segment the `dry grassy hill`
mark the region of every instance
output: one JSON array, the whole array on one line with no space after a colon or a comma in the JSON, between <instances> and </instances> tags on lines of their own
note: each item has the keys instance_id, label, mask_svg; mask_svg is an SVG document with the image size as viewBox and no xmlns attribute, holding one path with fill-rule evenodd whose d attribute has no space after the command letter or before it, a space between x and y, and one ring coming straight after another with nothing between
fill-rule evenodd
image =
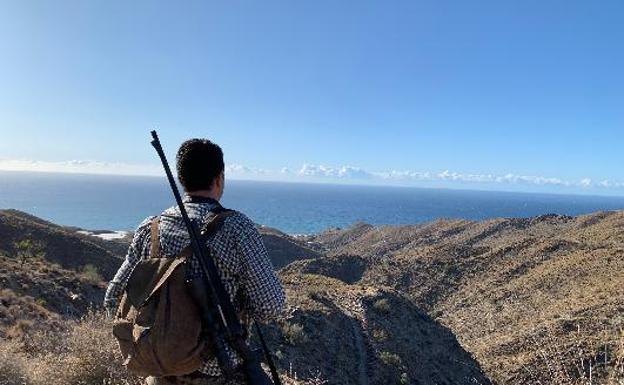
<instances>
[{"instance_id":1,"label":"dry grassy hill","mask_svg":"<svg viewBox=\"0 0 624 385\"><path fill-rule=\"evenodd\" d=\"M617 375L622 382L623 358L621 330L624 326L624 212L606 212L577 217L549 215L526 219L500 219L478 222L459 220L446 220L415 226L378 227L362 230L362 226L351 229L320 234L303 240L324 246L329 257L318 260L298 262L287 267L288 272L326 274L347 282L390 287L405 294L434 318L451 329L465 348L473 354L492 378L501 384L538 383L591 383L602 383ZM357 262L352 270L344 269L345 260Z\"/></svg>"},{"instance_id":2,"label":"dry grassy hill","mask_svg":"<svg viewBox=\"0 0 624 385\"><path fill-rule=\"evenodd\" d=\"M331 384L359 385L412 384L430 385L439 384L491 384L483 374L478 363L460 346L452 332L428 316L400 293L390 289L364 285L348 285L338 280L318 275L280 273L289 301L289 316L268 334L282 367L292 367L297 373L299 378L309 380L318 373Z\"/></svg>"},{"instance_id":3,"label":"dry grassy hill","mask_svg":"<svg viewBox=\"0 0 624 385\"><path fill-rule=\"evenodd\" d=\"M280 269L292 262L300 260L316 259L322 257L323 254L313 249L307 244L276 229L260 225L259 229L273 265L275 269Z\"/></svg>"},{"instance_id":4,"label":"dry grassy hill","mask_svg":"<svg viewBox=\"0 0 624 385\"><path fill-rule=\"evenodd\" d=\"M17 246L19 242L24 240L33 242L26 252L35 257L39 256L49 262L54 263L66 269L79 270L88 265L96 266L100 274L106 279L110 279L114 274L127 247L126 243L104 241L98 238L77 233L74 229L64 227L54 224L20 211L14 210L0 210L0 253L10 257L15 257L20 251Z\"/></svg>"},{"instance_id":5,"label":"dry grassy hill","mask_svg":"<svg viewBox=\"0 0 624 385\"><path fill-rule=\"evenodd\" d=\"M47 329L62 323L63 319L83 315L90 307L97 306L101 303L105 288L105 280L110 279L121 262L120 250L128 246L121 243L103 241L94 237L85 236L68 229L16 210L0 210L0 337L18 337L31 330Z\"/></svg>"}]
</instances>

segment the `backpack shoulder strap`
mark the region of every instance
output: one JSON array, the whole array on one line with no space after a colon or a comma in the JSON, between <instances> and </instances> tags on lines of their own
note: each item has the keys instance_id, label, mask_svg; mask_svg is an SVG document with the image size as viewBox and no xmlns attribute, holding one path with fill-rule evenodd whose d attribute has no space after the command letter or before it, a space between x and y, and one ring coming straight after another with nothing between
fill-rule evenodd
<instances>
[{"instance_id":1,"label":"backpack shoulder strap","mask_svg":"<svg viewBox=\"0 0 624 385\"><path fill-rule=\"evenodd\" d=\"M201 230L201 239L204 241L219 230L223 224L226 218L235 214L234 210L225 209L221 206L217 206L217 208L212 212L215 214ZM192 255L192 249L191 245L188 245L179 253L177 257L186 259Z\"/></svg>"},{"instance_id":2,"label":"backpack shoulder strap","mask_svg":"<svg viewBox=\"0 0 624 385\"><path fill-rule=\"evenodd\" d=\"M226 218L232 216L236 212L233 210L225 209L219 205L215 210L213 210L214 215L210 220L204 227L201 232L202 238L206 238L212 235L221 228Z\"/></svg>"},{"instance_id":3,"label":"backpack shoulder strap","mask_svg":"<svg viewBox=\"0 0 624 385\"><path fill-rule=\"evenodd\" d=\"M151 238L150 236L151 243L151 247L150 251L149 258L160 258L160 234L159 230L160 216L156 216L151 222Z\"/></svg>"}]
</instances>

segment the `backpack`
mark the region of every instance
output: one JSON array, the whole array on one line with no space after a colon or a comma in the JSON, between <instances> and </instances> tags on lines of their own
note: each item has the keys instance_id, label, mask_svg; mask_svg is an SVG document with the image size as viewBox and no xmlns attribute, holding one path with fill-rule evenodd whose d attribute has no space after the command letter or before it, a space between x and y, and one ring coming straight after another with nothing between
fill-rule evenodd
<instances>
[{"instance_id":1,"label":"backpack","mask_svg":"<svg viewBox=\"0 0 624 385\"><path fill-rule=\"evenodd\" d=\"M132 273L129 279L113 324L113 334L117 340L127 369L138 376L152 376L156 377L185 375L196 371L211 353L210 344L205 340L202 327L207 327L211 325L202 325L200 309L189 293L187 286L185 262L192 254L191 246L187 246L174 258L163 257L160 252L159 227L160 218L156 217L151 223L151 247L149 258L141 260ZM202 233L202 240L217 231L229 212L214 215Z\"/></svg>"}]
</instances>

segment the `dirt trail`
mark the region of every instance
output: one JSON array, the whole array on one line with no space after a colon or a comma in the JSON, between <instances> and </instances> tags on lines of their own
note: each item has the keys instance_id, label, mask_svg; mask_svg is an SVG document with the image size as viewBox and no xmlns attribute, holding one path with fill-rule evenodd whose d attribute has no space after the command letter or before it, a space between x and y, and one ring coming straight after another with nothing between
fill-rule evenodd
<instances>
[{"instance_id":1,"label":"dirt trail","mask_svg":"<svg viewBox=\"0 0 624 385\"><path fill-rule=\"evenodd\" d=\"M362 304L358 301L351 300L345 304L337 304L345 313L349 318L355 345L355 353L357 354L358 370L358 383L361 385L369 385L368 370L368 357L366 343L362 331L363 326L359 321L360 317L357 316L357 313L362 314Z\"/></svg>"}]
</instances>

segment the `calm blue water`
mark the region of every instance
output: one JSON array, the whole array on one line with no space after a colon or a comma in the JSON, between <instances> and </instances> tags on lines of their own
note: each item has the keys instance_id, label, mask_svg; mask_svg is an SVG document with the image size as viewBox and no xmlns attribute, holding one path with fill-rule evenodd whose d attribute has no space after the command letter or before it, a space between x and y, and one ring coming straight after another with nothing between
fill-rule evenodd
<instances>
[{"instance_id":1,"label":"calm blue water","mask_svg":"<svg viewBox=\"0 0 624 385\"><path fill-rule=\"evenodd\" d=\"M237 181L228 180L222 202L224 206L243 211L255 221L287 232L296 234L318 232L330 227L346 227L360 220L373 224L410 224L442 218L465 218L474 220L498 217L523 217L551 213L574 215L602 210L624 209L624 198L563 195L513 193L457 190L332 185ZM0 208L13 208L25 211L56 223L92 229L133 230L145 216L159 213L174 202L165 178L0 172Z\"/></svg>"}]
</instances>

